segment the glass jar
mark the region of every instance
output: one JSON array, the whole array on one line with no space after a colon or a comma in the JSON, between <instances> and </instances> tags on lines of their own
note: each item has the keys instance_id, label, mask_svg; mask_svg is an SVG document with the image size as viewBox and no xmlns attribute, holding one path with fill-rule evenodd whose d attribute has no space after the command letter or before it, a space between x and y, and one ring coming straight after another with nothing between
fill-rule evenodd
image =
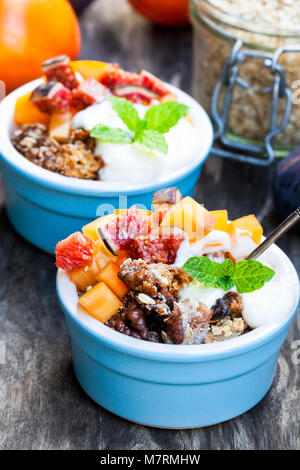
<instances>
[{"instance_id":1,"label":"glass jar","mask_svg":"<svg viewBox=\"0 0 300 470\"><path fill-rule=\"evenodd\" d=\"M243 40L243 48L273 53L279 47L300 43L300 21L296 24L300 16L300 4L291 0L252 0L248 2L240 0L191 0L190 13L194 31L193 53L194 57L193 86L193 94L209 113L211 109L211 97L217 81L221 78L224 62L228 58L237 39ZM264 66L263 59L256 59L251 57L239 65L239 75L250 84L249 90L238 86L234 88L228 121L228 131L231 136L241 138L248 141L260 142L267 133L269 128L271 105L271 95L262 89L273 84L274 79L269 69ZM299 98L300 78L300 53L283 53L279 63L285 68L288 85L294 89L292 111L287 126L276 138L276 149L287 150L300 144L300 102ZM277 122L281 120L284 108L283 100L281 100ZM224 102L220 96L220 103Z\"/></svg>"}]
</instances>

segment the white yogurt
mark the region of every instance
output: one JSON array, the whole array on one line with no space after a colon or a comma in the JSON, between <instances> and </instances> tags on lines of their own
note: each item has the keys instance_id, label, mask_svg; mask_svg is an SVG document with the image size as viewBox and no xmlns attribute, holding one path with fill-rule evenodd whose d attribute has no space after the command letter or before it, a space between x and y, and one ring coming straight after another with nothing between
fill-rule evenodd
<instances>
[{"instance_id":1,"label":"white yogurt","mask_svg":"<svg viewBox=\"0 0 300 470\"><path fill-rule=\"evenodd\" d=\"M182 118L168 133L164 134L168 144L168 151L166 155L159 156L148 152L143 151L134 144L120 144L104 143L99 141L95 152L101 154L106 165L100 171L100 177L102 181L119 182L133 182L146 183L159 178L185 166L195 157L195 153L199 145L199 130L186 119ZM126 126L115 111L113 110L109 101L105 99L102 103L91 106L76 114L71 125L74 129L82 127L86 129L90 130L100 123L112 127L128 130ZM133 104L142 119L149 107L141 104Z\"/></svg>"},{"instance_id":2,"label":"white yogurt","mask_svg":"<svg viewBox=\"0 0 300 470\"><path fill-rule=\"evenodd\" d=\"M297 299L298 291L298 281L291 266L283 255L278 251L273 249L269 249L259 257L258 260L275 271L274 277L261 288L251 293L241 294L244 306L243 315L245 321L252 328L256 328L261 326L280 322L289 314ZM208 252L207 245L214 243L221 243L220 247L211 251L229 251L237 261L244 259L257 245L253 241L250 236L246 235L244 231L237 231L236 238L232 240L229 235L224 232L213 230L201 241L191 244L186 239L181 245L178 251L175 265L182 266L186 260L193 256L200 256ZM180 300L187 298L195 299L204 303L211 308L215 303L217 299L223 297L225 293L223 289L209 288L204 286L196 281L193 281L182 289L179 295Z\"/></svg>"}]
</instances>

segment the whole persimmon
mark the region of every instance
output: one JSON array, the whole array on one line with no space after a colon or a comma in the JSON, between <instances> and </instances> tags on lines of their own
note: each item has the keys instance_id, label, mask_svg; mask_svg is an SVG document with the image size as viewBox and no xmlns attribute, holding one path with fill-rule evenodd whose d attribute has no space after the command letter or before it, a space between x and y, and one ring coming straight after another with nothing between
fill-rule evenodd
<instances>
[{"instance_id":1,"label":"whole persimmon","mask_svg":"<svg viewBox=\"0 0 300 470\"><path fill-rule=\"evenodd\" d=\"M129 0L129 3L140 13L147 18L156 23L167 26L174 26L185 25L189 23L188 8L189 0Z\"/></svg>"},{"instance_id":2,"label":"whole persimmon","mask_svg":"<svg viewBox=\"0 0 300 470\"><path fill-rule=\"evenodd\" d=\"M0 0L0 80L5 81L7 93L33 79L41 76L41 63L45 60L58 55L65 54L74 59L79 55L81 40L79 24L76 16L71 6L67 0Z\"/></svg>"}]
</instances>

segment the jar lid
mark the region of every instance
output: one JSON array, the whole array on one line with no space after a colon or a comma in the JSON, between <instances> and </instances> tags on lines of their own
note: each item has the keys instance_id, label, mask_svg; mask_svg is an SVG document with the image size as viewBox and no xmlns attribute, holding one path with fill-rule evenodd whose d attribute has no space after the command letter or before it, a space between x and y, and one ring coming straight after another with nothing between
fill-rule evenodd
<instances>
[{"instance_id":1,"label":"jar lid","mask_svg":"<svg viewBox=\"0 0 300 470\"><path fill-rule=\"evenodd\" d=\"M192 0L192 12L200 17L205 16L234 28L263 35L282 37L291 37L300 39L300 2L293 0L217 0Z\"/></svg>"}]
</instances>

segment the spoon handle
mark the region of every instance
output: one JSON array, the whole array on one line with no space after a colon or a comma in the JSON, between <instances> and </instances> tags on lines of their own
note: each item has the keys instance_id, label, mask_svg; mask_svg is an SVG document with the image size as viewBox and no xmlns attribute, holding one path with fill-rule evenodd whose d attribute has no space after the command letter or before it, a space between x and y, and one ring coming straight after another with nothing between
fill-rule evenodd
<instances>
[{"instance_id":1,"label":"spoon handle","mask_svg":"<svg viewBox=\"0 0 300 470\"><path fill-rule=\"evenodd\" d=\"M272 244L279 238L284 234L298 222L300 221L300 205L296 210L287 217L278 227L274 229L262 243L253 251L249 255L246 260L255 259L259 256Z\"/></svg>"}]
</instances>

